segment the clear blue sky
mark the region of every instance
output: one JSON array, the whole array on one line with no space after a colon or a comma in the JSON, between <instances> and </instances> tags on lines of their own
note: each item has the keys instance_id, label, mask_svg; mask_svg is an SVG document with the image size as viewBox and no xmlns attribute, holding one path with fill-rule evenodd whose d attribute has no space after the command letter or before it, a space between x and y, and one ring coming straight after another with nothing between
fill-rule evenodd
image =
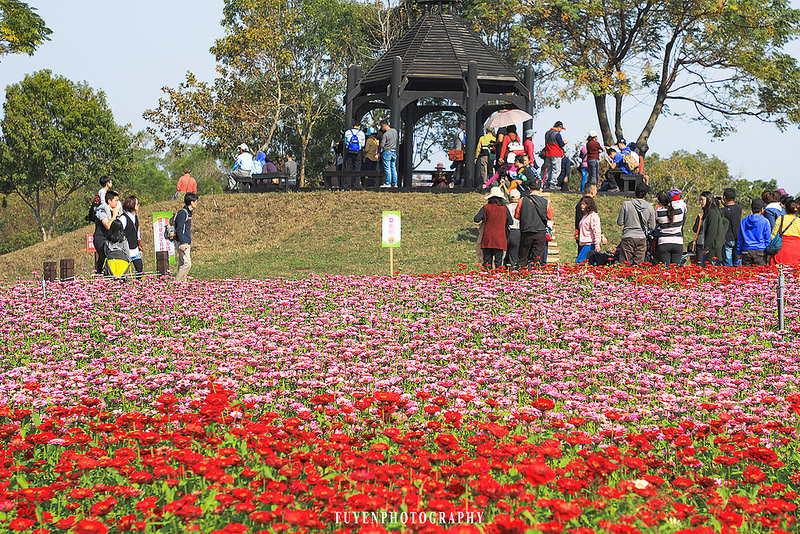
<instances>
[{"instance_id":1,"label":"clear blue sky","mask_svg":"<svg viewBox=\"0 0 800 534\"><path fill-rule=\"evenodd\" d=\"M6 56L0 63L0 88L19 81L27 74L45 68L76 81L86 81L92 88L103 90L118 123L131 125L135 132L149 125L142 117L143 110L156 107L163 86L174 87L183 80L187 71L193 71L200 80L211 81L215 75L215 62L208 50L215 40L224 34L220 25L223 2L219 0L139 0L135 2L127 0L29 0L53 31L51 39L32 56ZM650 140L651 151L665 156L678 149L717 155L728 164L731 174L749 179L775 179L792 194L800 193L800 174L794 156L800 145L800 130L793 126L784 134L772 126L750 121L725 140L711 141L702 125L661 116ZM557 120L562 120L567 128L565 138L571 142L584 138L589 130L598 129L593 104L587 101L565 104L559 109L544 109L539 112L536 123L538 146L546 130ZM622 124L630 141L638 135L647 111L647 105L632 106L630 102ZM800 45L793 43L792 53L800 52Z\"/></svg>"}]
</instances>

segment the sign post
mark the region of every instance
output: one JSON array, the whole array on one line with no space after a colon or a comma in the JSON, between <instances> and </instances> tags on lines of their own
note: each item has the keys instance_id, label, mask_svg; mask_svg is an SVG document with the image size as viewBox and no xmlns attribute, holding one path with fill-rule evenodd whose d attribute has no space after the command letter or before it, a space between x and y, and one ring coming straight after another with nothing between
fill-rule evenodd
<instances>
[{"instance_id":1,"label":"sign post","mask_svg":"<svg viewBox=\"0 0 800 534\"><path fill-rule=\"evenodd\" d=\"M394 270L393 249L400 246L401 238L401 213L398 211L384 211L382 217L382 246L390 248L390 276L394 277Z\"/></svg>"},{"instance_id":2,"label":"sign post","mask_svg":"<svg viewBox=\"0 0 800 534\"><path fill-rule=\"evenodd\" d=\"M162 252L167 252L169 257L169 264L175 264L175 250L174 243L164 238L164 231L169 222L170 218L173 216L173 212L155 212L153 215L153 227L154 235L155 253Z\"/></svg>"}]
</instances>

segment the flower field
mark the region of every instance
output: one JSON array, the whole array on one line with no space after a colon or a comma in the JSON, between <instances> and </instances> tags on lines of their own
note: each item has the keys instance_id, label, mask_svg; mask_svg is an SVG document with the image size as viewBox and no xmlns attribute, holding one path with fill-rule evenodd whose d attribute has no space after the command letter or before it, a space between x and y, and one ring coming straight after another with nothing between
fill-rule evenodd
<instances>
[{"instance_id":1,"label":"flower field","mask_svg":"<svg viewBox=\"0 0 800 534\"><path fill-rule=\"evenodd\" d=\"M278 533L286 532L621 533L797 533L800 484L800 347L798 315L800 279L787 276L787 331L775 332L775 271L715 269L596 269L572 266L515 276L464 273L402 278L316 277L303 280L221 281L176 284L156 279L127 283L88 281L48 285L46 298L35 282L0 287L0 340L4 349L0 377L0 532L99 534L123 532Z\"/></svg>"}]
</instances>

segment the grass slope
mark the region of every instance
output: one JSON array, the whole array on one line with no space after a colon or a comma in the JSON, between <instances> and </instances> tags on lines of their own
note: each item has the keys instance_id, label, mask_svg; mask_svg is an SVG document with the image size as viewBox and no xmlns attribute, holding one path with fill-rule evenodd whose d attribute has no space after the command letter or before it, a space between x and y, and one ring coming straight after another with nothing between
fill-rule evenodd
<instances>
[{"instance_id":1,"label":"grass slope","mask_svg":"<svg viewBox=\"0 0 800 534\"><path fill-rule=\"evenodd\" d=\"M459 264L474 266L477 226L471 219L485 202L481 194L464 194L342 192L314 192L203 196L193 222L193 276L203 279L228 278L306 277L312 274L359 275L383 275L389 273L389 251L381 246L381 215L384 210L402 211L402 246L395 250L395 269L403 273L418 274L457 270ZM75 258L77 276L90 274L94 255L86 251L86 235L93 232L93 227L87 227L0 257L0 279L31 279L33 272L41 271L43 261L57 261L62 258ZM555 213L555 230L561 261L574 261L577 252L573 234L575 205L581 197L576 194L552 194ZM179 209L175 202L168 201L144 206L141 212L143 224L142 239L145 249L145 271L155 271L153 247L152 212ZM621 233L615 219L624 197L602 195L597 199L603 226L610 245L617 244Z\"/></svg>"}]
</instances>

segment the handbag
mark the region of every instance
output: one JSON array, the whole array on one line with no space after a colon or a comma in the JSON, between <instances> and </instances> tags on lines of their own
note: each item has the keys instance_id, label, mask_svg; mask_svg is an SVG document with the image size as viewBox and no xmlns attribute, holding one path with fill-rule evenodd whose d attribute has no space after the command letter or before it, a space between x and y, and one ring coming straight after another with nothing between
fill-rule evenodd
<instances>
[{"instance_id":1,"label":"handbag","mask_svg":"<svg viewBox=\"0 0 800 534\"><path fill-rule=\"evenodd\" d=\"M788 226L784 229L783 227L784 215L781 215L780 220L780 229L774 238L770 242L765 250L766 253L770 255L774 255L778 253L782 246L782 237L785 232L790 228L797 218L797 216L794 217Z\"/></svg>"},{"instance_id":2,"label":"handbag","mask_svg":"<svg viewBox=\"0 0 800 534\"><path fill-rule=\"evenodd\" d=\"M450 150L448 153L448 157L450 161L459 162L464 161L464 154L463 150Z\"/></svg>"},{"instance_id":3,"label":"handbag","mask_svg":"<svg viewBox=\"0 0 800 534\"><path fill-rule=\"evenodd\" d=\"M687 253L697 255L697 247L696 240L699 235L700 230L702 226L703 213L698 216L698 225L696 233L694 238L687 247Z\"/></svg>"}]
</instances>

